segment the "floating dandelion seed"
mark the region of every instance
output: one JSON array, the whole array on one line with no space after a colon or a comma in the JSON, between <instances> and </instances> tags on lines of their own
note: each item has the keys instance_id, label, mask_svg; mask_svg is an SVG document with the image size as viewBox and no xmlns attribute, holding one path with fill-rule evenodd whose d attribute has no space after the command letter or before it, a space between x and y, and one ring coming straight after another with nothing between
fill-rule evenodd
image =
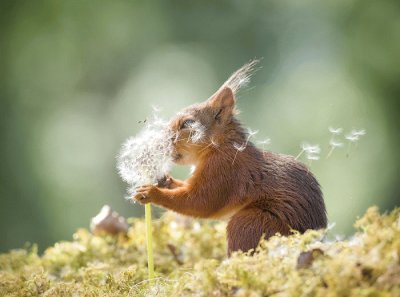
<instances>
[{"instance_id":1,"label":"floating dandelion seed","mask_svg":"<svg viewBox=\"0 0 400 297\"><path fill-rule=\"evenodd\" d=\"M307 154L307 159L311 161L316 161L320 159L320 156L315 154Z\"/></svg>"},{"instance_id":2,"label":"floating dandelion seed","mask_svg":"<svg viewBox=\"0 0 400 297\"><path fill-rule=\"evenodd\" d=\"M252 129L248 128L247 130L248 134L247 143L248 141L251 137L255 135L259 132L258 130L254 130L254 132Z\"/></svg>"},{"instance_id":3,"label":"floating dandelion seed","mask_svg":"<svg viewBox=\"0 0 400 297\"><path fill-rule=\"evenodd\" d=\"M360 138L359 135L349 134L344 137L351 142L357 142L359 139Z\"/></svg>"},{"instance_id":4,"label":"floating dandelion seed","mask_svg":"<svg viewBox=\"0 0 400 297\"><path fill-rule=\"evenodd\" d=\"M360 137L365 135L366 134L366 130L364 129L357 130L353 129L350 133L345 136L345 138L351 142L357 142L360 138Z\"/></svg>"},{"instance_id":5,"label":"floating dandelion seed","mask_svg":"<svg viewBox=\"0 0 400 297\"><path fill-rule=\"evenodd\" d=\"M345 136L345 138L349 141L347 157L349 155L351 147L351 144L354 143L356 144L360 137L365 135L366 134L366 130L364 129L359 129L361 130L352 129L350 133Z\"/></svg>"},{"instance_id":6,"label":"floating dandelion seed","mask_svg":"<svg viewBox=\"0 0 400 297\"><path fill-rule=\"evenodd\" d=\"M245 150L246 146L246 144L244 143L240 145L241 144L235 143L234 142L233 146L237 151L241 152Z\"/></svg>"},{"instance_id":7,"label":"floating dandelion seed","mask_svg":"<svg viewBox=\"0 0 400 297\"><path fill-rule=\"evenodd\" d=\"M265 146L269 145L271 144L271 140L270 138L266 138L266 139L258 141L256 142L261 145L262 145L262 148L264 152L265 150Z\"/></svg>"},{"instance_id":8,"label":"floating dandelion seed","mask_svg":"<svg viewBox=\"0 0 400 297\"><path fill-rule=\"evenodd\" d=\"M303 149L305 150L305 151L310 154L319 154L321 150L319 146L320 145L309 145Z\"/></svg>"},{"instance_id":9,"label":"floating dandelion seed","mask_svg":"<svg viewBox=\"0 0 400 297\"><path fill-rule=\"evenodd\" d=\"M332 139L331 141L330 139L330 146L336 148L343 147L344 145L344 143L337 141Z\"/></svg>"},{"instance_id":10,"label":"floating dandelion seed","mask_svg":"<svg viewBox=\"0 0 400 297\"><path fill-rule=\"evenodd\" d=\"M244 151L247 146L250 139L252 137L258 133L259 132L258 130L254 130L254 131L249 128L247 129L248 135L246 140L244 144L233 143L233 147L237 150L236 151L234 158L232 162L233 165L235 161L237 156L238 152L240 152Z\"/></svg>"},{"instance_id":11,"label":"floating dandelion seed","mask_svg":"<svg viewBox=\"0 0 400 297\"><path fill-rule=\"evenodd\" d=\"M333 138L332 138L329 143L329 145L331 148L327 156L328 159L336 148L340 148L344 146L344 143L343 142L337 141Z\"/></svg>"},{"instance_id":12,"label":"floating dandelion seed","mask_svg":"<svg viewBox=\"0 0 400 297\"><path fill-rule=\"evenodd\" d=\"M151 183L155 183L158 179L162 178L169 168L171 163L172 144L170 140L173 135L169 129L167 123L158 117L153 115L153 119L148 122L143 130L135 137L129 138L123 145L117 160L117 165L118 171L123 180L129 184L128 193L131 196L135 194L135 187Z\"/></svg>"},{"instance_id":13,"label":"floating dandelion seed","mask_svg":"<svg viewBox=\"0 0 400 297\"><path fill-rule=\"evenodd\" d=\"M360 129L362 130L352 130L351 133L352 135L359 136L364 136L366 134L366 130L364 129Z\"/></svg>"},{"instance_id":14,"label":"floating dandelion seed","mask_svg":"<svg viewBox=\"0 0 400 297\"><path fill-rule=\"evenodd\" d=\"M328 131L334 135L340 135L343 131L343 129L341 128L337 128L329 127L328 129L330 130Z\"/></svg>"},{"instance_id":15,"label":"floating dandelion seed","mask_svg":"<svg viewBox=\"0 0 400 297\"><path fill-rule=\"evenodd\" d=\"M344 145L342 142L338 141L335 140L335 136L342 134L343 130L343 128L337 128L329 127L328 129L332 136L329 142L330 149L327 155L327 158L329 158L335 149L338 148L342 147Z\"/></svg>"},{"instance_id":16,"label":"floating dandelion seed","mask_svg":"<svg viewBox=\"0 0 400 297\"><path fill-rule=\"evenodd\" d=\"M296 160L305 152L307 155L307 159L309 159L308 156L311 156L311 159L318 155L318 160L319 158L318 154L319 155L321 151L321 150L319 145L311 145L305 142L303 142L300 147L301 147L301 151L300 152L295 158Z\"/></svg>"},{"instance_id":17,"label":"floating dandelion seed","mask_svg":"<svg viewBox=\"0 0 400 297\"><path fill-rule=\"evenodd\" d=\"M320 145L306 145L305 147L303 146L304 151L306 152L306 157L308 161L309 159L309 166L311 166L311 162L319 160L320 158L319 153L320 155L321 150L319 146Z\"/></svg>"},{"instance_id":18,"label":"floating dandelion seed","mask_svg":"<svg viewBox=\"0 0 400 297\"><path fill-rule=\"evenodd\" d=\"M269 138L265 138L267 139L261 140L257 142L258 144L267 145L271 144L271 139Z\"/></svg>"}]
</instances>

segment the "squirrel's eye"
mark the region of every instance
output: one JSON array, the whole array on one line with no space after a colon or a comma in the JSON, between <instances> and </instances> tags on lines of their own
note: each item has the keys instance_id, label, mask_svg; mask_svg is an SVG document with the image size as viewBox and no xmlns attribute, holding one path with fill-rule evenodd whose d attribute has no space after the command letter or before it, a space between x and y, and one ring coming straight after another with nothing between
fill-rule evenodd
<instances>
[{"instance_id":1,"label":"squirrel's eye","mask_svg":"<svg viewBox=\"0 0 400 297\"><path fill-rule=\"evenodd\" d=\"M222 110L221 108L214 117L217 121L220 117Z\"/></svg>"},{"instance_id":2,"label":"squirrel's eye","mask_svg":"<svg viewBox=\"0 0 400 297\"><path fill-rule=\"evenodd\" d=\"M188 119L184 121L181 126L181 129L187 128L191 128L189 127L195 123L196 122L192 119Z\"/></svg>"}]
</instances>

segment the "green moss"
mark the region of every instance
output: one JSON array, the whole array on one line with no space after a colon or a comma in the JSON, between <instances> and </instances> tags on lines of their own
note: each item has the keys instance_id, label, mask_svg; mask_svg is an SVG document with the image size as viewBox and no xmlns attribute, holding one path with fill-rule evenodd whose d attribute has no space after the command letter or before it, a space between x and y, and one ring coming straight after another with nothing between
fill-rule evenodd
<instances>
[{"instance_id":1,"label":"green moss","mask_svg":"<svg viewBox=\"0 0 400 297\"><path fill-rule=\"evenodd\" d=\"M127 236L112 237L108 236L95 236L83 229L76 231L71 242L59 242L39 256L35 246L19 250L15 250L0 255L0 296L325 296L400 296L400 209L393 210L390 214L381 215L374 206L354 225L359 231L348 240L326 241L326 231L309 231L303 235L295 234L289 237L275 236L261 243L254 256L238 253L226 259L225 225L221 223L216 224L193 221L177 221L172 214L167 214L161 219L154 222L154 251L157 279L153 284L147 281L147 267L144 220L130 219L131 227Z\"/></svg>"}]
</instances>

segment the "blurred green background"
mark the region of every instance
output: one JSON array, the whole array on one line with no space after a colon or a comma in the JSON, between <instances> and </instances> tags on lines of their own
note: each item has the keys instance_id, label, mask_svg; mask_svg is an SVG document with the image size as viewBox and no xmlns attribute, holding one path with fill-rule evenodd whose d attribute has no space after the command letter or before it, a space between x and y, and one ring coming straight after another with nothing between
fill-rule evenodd
<instances>
[{"instance_id":1,"label":"blurred green background","mask_svg":"<svg viewBox=\"0 0 400 297\"><path fill-rule=\"evenodd\" d=\"M37 242L42 249L58 240L69 239L77 227L87 227L91 218L106 203L125 216L143 216L143 207L125 202L125 186L116 173L115 157L123 140L140 130L153 105L161 107L163 116L168 117L187 105L205 99L215 91L233 71L254 57L262 57L261 66L249 87L240 93L238 100L242 120L246 126L260 131L255 139L272 138L269 150L295 155L299 153L302 140L321 144L322 150L321 159L310 166L323 186L330 222L336 222L335 233L351 234L353 220L371 205L378 205L383 211L399 205L400 193L399 173L400 157L398 153L400 120L400 2L363 0L313 1L85 1L57 1L53 0L21 1L1 1L0 20L0 251L23 246L25 242ZM328 160L329 126L343 127L347 133L353 128L364 128L368 132L355 147L338 149ZM174 169L175 176L184 178L188 170Z\"/></svg>"}]
</instances>

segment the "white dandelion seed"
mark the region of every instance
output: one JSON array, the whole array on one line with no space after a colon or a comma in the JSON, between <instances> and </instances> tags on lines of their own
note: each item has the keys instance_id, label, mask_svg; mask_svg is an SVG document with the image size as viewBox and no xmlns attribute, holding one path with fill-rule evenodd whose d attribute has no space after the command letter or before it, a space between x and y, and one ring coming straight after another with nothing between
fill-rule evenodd
<instances>
[{"instance_id":1,"label":"white dandelion seed","mask_svg":"<svg viewBox=\"0 0 400 297\"><path fill-rule=\"evenodd\" d=\"M343 128L336 128L330 127L328 128L330 133L334 135L339 135L343 132Z\"/></svg>"},{"instance_id":2,"label":"white dandelion seed","mask_svg":"<svg viewBox=\"0 0 400 297\"><path fill-rule=\"evenodd\" d=\"M332 138L329 142L329 145L331 148L327 156L328 159L336 148L340 148L344 146L344 143L339 141L336 141L336 140Z\"/></svg>"},{"instance_id":3,"label":"white dandelion seed","mask_svg":"<svg viewBox=\"0 0 400 297\"><path fill-rule=\"evenodd\" d=\"M247 141L247 143L249 139L254 136L260 131L256 130L253 130L249 128L247 130L248 136Z\"/></svg>"},{"instance_id":4,"label":"white dandelion seed","mask_svg":"<svg viewBox=\"0 0 400 297\"><path fill-rule=\"evenodd\" d=\"M358 141L360 139L359 135L355 135L351 133L351 134L346 135L345 137L348 141L353 142L353 143Z\"/></svg>"},{"instance_id":5,"label":"white dandelion seed","mask_svg":"<svg viewBox=\"0 0 400 297\"><path fill-rule=\"evenodd\" d=\"M318 156L320 154L321 150L319 145L318 144L314 145L308 144L307 142L303 142L300 146L301 147L301 151L300 152L295 158L296 160L304 153L308 154L307 155L307 160L308 158L308 156L312 156L311 158L313 158L313 156Z\"/></svg>"},{"instance_id":6,"label":"white dandelion seed","mask_svg":"<svg viewBox=\"0 0 400 297\"><path fill-rule=\"evenodd\" d=\"M258 141L257 142L258 144L265 145L269 145L271 144L271 140L270 138L266 138L266 139Z\"/></svg>"},{"instance_id":7,"label":"white dandelion seed","mask_svg":"<svg viewBox=\"0 0 400 297\"><path fill-rule=\"evenodd\" d=\"M267 139L264 139L256 142L262 146L263 151L265 151L265 147L271 144L271 139L269 138L265 138Z\"/></svg>"},{"instance_id":8,"label":"white dandelion seed","mask_svg":"<svg viewBox=\"0 0 400 297\"><path fill-rule=\"evenodd\" d=\"M306 153L306 157L308 161L309 159L309 164L311 167L311 162L319 160L320 158L319 153L320 155L321 150L319 145L307 145L304 149Z\"/></svg>"},{"instance_id":9,"label":"white dandelion seed","mask_svg":"<svg viewBox=\"0 0 400 297\"><path fill-rule=\"evenodd\" d=\"M236 159L237 155L239 152L243 152L246 149L249 137L248 137L247 141L245 143L241 144L239 144L235 142L234 141L233 146L236 150L236 152L232 162L232 166L233 165Z\"/></svg>"},{"instance_id":10,"label":"white dandelion seed","mask_svg":"<svg viewBox=\"0 0 400 297\"><path fill-rule=\"evenodd\" d=\"M320 159L320 156L315 154L307 154L307 159L311 161L316 161Z\"/></svg>"},{"instance_id":11,"label":"white dandelion seed","mask_svg":"<svg viewBox=\"0 0 400 297\"><path fill-rule=\"evenodd\" d=\"M236 151L232 164L234 164L235 161L237 156L238 152L243 152L246 148L250 140L250 138L257 134L260 131L256 130L251 130L249 127L247 130L247 135L248 133L246 140L243 144L233 143L233 147L237 150Z\"/></svg>"},{"instance_id":12,"label":"white dandelion seed","mask_svg":"<svg viewBox=\"0 0 400 297\"><path fill-rule=\"evenodd\" d=\"M301 147L302 147L302 148L306 153L313 154L319 154L321 150L318 144L316 145L311 145L307 143L303 143Z\"/></svg>"},{"instance_id":13,"label":"white dandelion seed","mask_svg":"<svg viewBox=\"0 0 400 297\"><path fill-rule=\"evenodd\" d=\"M157 180L163 177L170 167L171 162L172 144L170 140L173 136L173 134L168 127L167 123L155 116L146 125L142 131L135 137L131 137L125 141L117 158L117 166L118 172L122 179L129 184L128 193L130 196L134 195L136 187L147 184L157 182Z\"/></svg>"},{"instance_id":14,"label":"white dandelion seed","mask_svg":"<svg viewBox=\"0 0 400 297\"><path fill-rule=\"evenodd\" d=\"M365 135L366 134L366 130L364 129L359 129L361 130L352 129L350 133L345 136L345 138L351 142L357 142L360 138L360 137Z\"/></svg>"},{"instance_id":15,"label":"white dandelion seed","mask_svg":"<svg viewBox=\"0 0 400 297\"><path fill-rule=\"evenodd\" d=\"M333 139L331 139L329 143L330 146L334 148L339 148L344 146L344 143L339 141L337 141Z\"/></svg>"},{"instance_id":16,"label":"white dandelion seed","mask_svg":"<svg viewBox=\"0 0 400 297\"><path fill-rule=\"evenodd\" d=\"M351 133L352 135L359 136L364 136L366 134L366 130L364 129L360 129L362 130L352 130Z\"/></svg>"},{"instance_id":17,"label":"white dandelion seed","mask_svg":"<svg viewBox=\"0 0 400 297\"><path fill-rule=\"evenodd\" d=\"M355 130L357 129L352 129L350 133L345 136L345 137L348 141L348 149L347 156L349 156L352 145L352 143L357 144L357 142L360 138L360 137L365 135L366 134L366 130L365 129Z\"/></svg>"},{"instance_id":18,"label":"white dandelion seed","mask_svg":"<svg viewBox=\"0 0 400 297\"><path fill-rule=\"evenodd\" d=\"M335 136L342 134L343 130L343 128L338 128L328 127L329 131L332 135L330 140L329 143L330 149L328 153L326 158L329 158L335 149L338 148L342 147L344 145L342 142L338 141L335 140Z\"/></svg>"},{"instance_id":19,"label":"white dandelion seed","mask_svg":"<svg viewBox=\"0 0 400 297\"><path fill-rule=\"evenodd\" d=\"M246 144L246 143L241 144L235 143L233 143L233 147L238 151L240 152L244 151L247 145Z\"/></svg>"}]
</instances>

